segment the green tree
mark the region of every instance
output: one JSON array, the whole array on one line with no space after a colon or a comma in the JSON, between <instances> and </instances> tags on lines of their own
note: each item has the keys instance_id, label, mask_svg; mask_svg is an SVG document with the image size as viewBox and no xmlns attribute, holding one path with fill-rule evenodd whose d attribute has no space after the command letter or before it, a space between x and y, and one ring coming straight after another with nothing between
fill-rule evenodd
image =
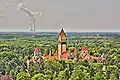
<instances>
[{"instance_id":1,"label":"green tree","mask_svg":"<svg viewBox=\"0 0 120 80\"><path fill-rule=\"evenodd\" d=\"M16 80L30 80L30 78L29 74L23 71L19 73L18 73L16 77Z\"/></svg>"},{"instance_id":2,"label":"green tree","mask_svg":"<svg viewBox=\"0 0 120 80\"><path fill-rule=\"evenodd\" d=\"M89 73L87 71L88 69L86 67L79 65L78 66L74 68L72 75L71 75L69 80L88 80L90 78L86 76L89 76Z\"/></svg>"},{"instance_id":3,"label":"green tree","mask_svg":"<svg viewBox=\"0 0 120 80\"><path fill-rule=\"evenodd\" d=\"M32 80L51 80L51 77L49 75L45 75L40 73L39 74L35 74L31 79Z\"/></svg>"},{"instance_id":4,"label":"green tree","mask_svg":"<svg viewBox=\"0 0 120 80\"><path fill-rule=\"evenodd\" d=\"M93 78L95 80L107 80L104 74L98 73L96 73Z\"/></svg>"},{"instance_id":5,"label":"green tree","mask_svg":"<svg viewBox=\"0 0 120 80\"><path fill-rule=\"evenodd\" d=\"M68 80L69 76L69 69L67 68L64 70L59 72L57 79L58 80Z\"/></svg>"},{"instance_id":6,"label":"green tree","mask_svg":"<svg viewBox=\"0 0 120 80\"><path fill-rule=\"evenodd\" d=\"M118 77L117 79L115 75L111 75L109 80L119 80Z\"/></svg>"}]
</instances>

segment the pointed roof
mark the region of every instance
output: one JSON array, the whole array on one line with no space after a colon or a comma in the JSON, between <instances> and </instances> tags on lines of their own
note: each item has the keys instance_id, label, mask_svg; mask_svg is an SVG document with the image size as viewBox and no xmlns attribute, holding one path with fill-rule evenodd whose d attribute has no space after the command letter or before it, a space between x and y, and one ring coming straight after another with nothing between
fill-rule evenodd
<instances>
[{"instance_id":1,"label":"pointed roof","mask_svg":"<svg viewBox=\"0 0 120 80\"><path fill-rule=\"evenodd\" d=\"M78 51L75 49L74 52L74 54Z\"/></svg>"},{"instance_id":2,"label":"pointed roof","mask_svg":"<svg viewBox=\"0 0 120 80\"><path fill-rule=\"evenodd\" d=\"M56 50L53 56L57 56L57 50Z\"/></svg>"},{"instance_id":3,"label":"pointed roof","mask_svg":"<svg viewBox=\"0 0 120 80\"><path fill-rule=\"evenodd\" d=\"M40 50L37 46L34 50L34 52L38 52L37 51L39 52Z\"/></svg>"},{"instance_id":4,"label":"pointed roof","mask_svg":"<svg viewBox=\"0 0 120 80\"><path fill-rule=\"evenodd\" d=\"M40 53L40 50L37 46L34 50L34 55L36 55Z\"/></svg>"},{"instance_id":5,"label":"pointed roof","mask_svg":"<svg viewBox=\"0 0 120 80\"><path fill-rule=\"evenodd\" d=\"M62 37L65 36L65 31L64 33L63 27L60 33L61 38Z\"/></svg>"},{"instance_id":6,"label":"pointed roof","mask_svg":"<svg viewBox=\"0 0 120 80\"><path fill-rule=\"evenodd\" d=\"M82 48L82 51L88 51L88 49L85 44Z\"/></svg>"},{"instance_id":7,"label":"pointed roof","mask_svg":"<svg viewBox=\"0 0 120 80\"><path fill-rule=\"evenodd\" d=\"M46 52L44 52L43 57L48 56Z\"/></svg>"}]
</instances>

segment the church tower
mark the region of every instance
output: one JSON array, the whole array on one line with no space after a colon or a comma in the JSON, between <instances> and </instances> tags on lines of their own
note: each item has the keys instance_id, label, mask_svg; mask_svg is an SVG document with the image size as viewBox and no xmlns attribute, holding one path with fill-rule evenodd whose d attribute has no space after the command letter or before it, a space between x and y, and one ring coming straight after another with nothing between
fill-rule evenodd
<instances>
[{"instance_id":1,"label":"church tower","mask_svg":"<svg viewBox=\"0 0 120 80\"><path fill-rule=\"evenodd\" d=\"M60 59L60 55L64 52L66 52L67 43L66 42L66 36L64 30L62 29L59 35L58 42L58 59Z\"/></svg>"}]
</instances>

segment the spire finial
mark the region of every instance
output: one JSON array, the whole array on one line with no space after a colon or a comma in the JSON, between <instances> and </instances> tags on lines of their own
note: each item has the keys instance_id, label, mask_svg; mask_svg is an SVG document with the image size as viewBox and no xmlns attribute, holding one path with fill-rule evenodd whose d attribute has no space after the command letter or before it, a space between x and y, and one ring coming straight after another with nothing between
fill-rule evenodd
<instances>
[{"instance_id":1,"label":"spire finial","mask_svg":"<svg viewBox=\"0 0 120 80\"><path fill-rule=\"evenodd\" d=\"M63 27L60 33L61 38L62 37L66 35L65 34Z\"/></svg>"}]
</instances>

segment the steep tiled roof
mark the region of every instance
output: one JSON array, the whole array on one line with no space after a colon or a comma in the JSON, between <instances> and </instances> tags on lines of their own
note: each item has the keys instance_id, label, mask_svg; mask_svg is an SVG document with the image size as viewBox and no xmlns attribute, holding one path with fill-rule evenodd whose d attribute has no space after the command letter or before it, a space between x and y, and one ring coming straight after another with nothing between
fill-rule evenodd
<instances>
[{"instance_id":1,"label":"steep tiled roof","mask_svg":"<svg viewBox=\"0 0 120 80\"><path fill-rule=\"evenodd\" d=\"M46 52L44 52L43 57L48 56Z\"/></svg>"},{"instance_id":2,"label":"steep tiled roof","mask_svg":"<svg viewBox=\"0 0 120 80\"><path fill-rule=\"evenodd\" d=\"M64 33L63 27L60 33L61 38L62 37L65 36L65 31Z\"/></svg>"},{"instance_id":3,"label":"steep tiled roof","mask_svg":"<svg viewBox=\"0 0 120 80\"><path fill-rule=\"evenodd\" d=\"M82 47L82 51L88 51L88 49L85 45Z\"/></svg>"}]
</instances>

